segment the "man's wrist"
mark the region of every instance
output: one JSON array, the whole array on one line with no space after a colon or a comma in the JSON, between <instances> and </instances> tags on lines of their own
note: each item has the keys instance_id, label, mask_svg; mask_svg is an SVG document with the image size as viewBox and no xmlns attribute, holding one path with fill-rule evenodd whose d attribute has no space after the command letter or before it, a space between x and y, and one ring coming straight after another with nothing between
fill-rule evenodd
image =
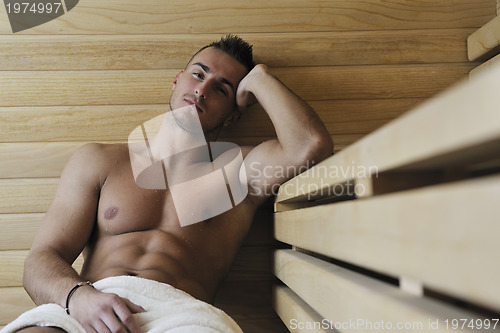
<instances>
[{"instance_id":1,"label":"man's wrist","mask_svg":"<svg viewBox=\"0 0 500 333\"><path fill-rule=\"evenodd\" d=\"M68 315L70 314L69 305L70 305L70 301L73 297L77 290L81 288L81 287L88 286L93 288L92 282L91 284L90 281L85 281L87 282L80 282L78 283L68 292L65 303L65 310Z\"/></svg>"}]
</instances>

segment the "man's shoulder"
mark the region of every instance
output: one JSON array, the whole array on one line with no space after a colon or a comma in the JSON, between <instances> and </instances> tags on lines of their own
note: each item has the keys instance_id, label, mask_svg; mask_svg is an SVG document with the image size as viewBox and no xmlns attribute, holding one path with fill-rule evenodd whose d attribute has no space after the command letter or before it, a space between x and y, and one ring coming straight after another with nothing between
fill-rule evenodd
<instances>
[{"instance_id":1,"label":"man's shoulder","mask_svg":"<svg viewBox=\"0 0 500 333\"><path fill-rule=\"evenodd\" d=\"M120 162L124 162L124 160L128 158L128 153L127 146L123 144L86 143L78 148L72 155L65 168L65 173L70 173L76 176L80 175L83 176L96 177L100 179L106 178L113 166Z\"/></svg>"}]
</instances>

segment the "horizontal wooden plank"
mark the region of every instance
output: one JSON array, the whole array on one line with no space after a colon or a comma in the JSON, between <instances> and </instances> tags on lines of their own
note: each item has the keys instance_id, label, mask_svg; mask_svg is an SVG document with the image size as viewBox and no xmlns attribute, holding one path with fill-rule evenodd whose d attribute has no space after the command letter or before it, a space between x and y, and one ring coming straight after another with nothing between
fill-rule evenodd
<instances>
[{"instance_id":1,"label":"horizontal wooden plank","mask_svg":"<svg viewBox=\"0 0 500 333\"><path fill-rule=\"evenodd\" d=\"M96 105L92 106L10 107L0 107L0 142L80 141L86 142L93 141L127 141L129 135L134 129L145 121L167 112L169 108L169 104L158 104L154 105Z\"/></svg>"},{"instance_id":2,"label":"horizontal wooden plank","mask_svg":"<svg viewBox=\"0 0 500 333\"><path fill-rule=\"evenodd\" d=\"M206 2L179 0L158 3L153 0L148 0L138 3L130 0L112 1L87 0L81 2L68 13L52 21L18 33L21 34L171 34L194 33L261 32L369 30L384 29L421 29L465 27L480 27L495 15L495 3L490 0L477 0L473 2L466 0L421 1L409 3L403 0L373 0L369 2L349 1L325 1L279 0L272 3L262 0L249 2L241 0L233 1L229 4L222 0ZM0 34L11 34L12 30L7 20L0 22ZM1 7L0 15L6 15L5 8Z\"/></svg>"},{"instance_id":3,"label":"horizontal wooden plank","mask_svg":"<svg viewBox=\"0 0 500 333\"><path fill-rule=\"evenodd\" d=\"M3 288L8 287L22 287L22 282L24 266L24 262L29 251L27 250L14 250L12 251L0 251L0 266L2 269L0 272L0 293ZM80 255L73 264L73 268L78 272L80 272L84 262L83 255Z\"/></svg>"},{"instance_id":4,"label":"horizontal wooden plank","mask_svg":"<svg viewBox=\"0 0 500 333\"><path fill-rule=\"evenodd\" d=\"M0 214L0 227L2 231L0 234L0 250L25 250L30 248L35 235L44 214Z\"/></svg>"},{"instance_id":5,"label":"horizontal wooden plank","mask_svg":"<svg viewBox=\"0 0 500 333\"><path fill-rule=\"evenodd\" d=\"M45 142L60 141L126 141L131 131L143 122L169 111L168 103L156 105L117 105L95 106L63 106L41 107L0 107L0 142ZM372 131L423 101L423 99L411 99L341 100L312 101L309 103L315 110L333 135L356 133L366 134ZM274 128L266 113L259 106L252 106L242 117L238 124L227 128L221 135L227 138L232 137L266 137L275 135ZM6 157L17 150L21 153L27 149L28 145L10 148L6 147L1 149L6 149ZM47 145L47 149L52 149Z\"/></svg>"},{"instance_id":6,"label":"horizontal wooden plank","mask_svg":"<svg viewBox=\"0 0 500 333\"><path fill-rule=\"evenodd\" d=\"M56 142L50 143L35 143L9 143L11 144L0 143L0 159L2 162L0 165L0 178L24 178L59 177L68 160L75 150L83 144L82 142L66 142L60 143Z\"/></svg>"},{"instance_id":7,"label":"horizontal wooden plank","mask_svg":"<svg viewBox=\"0 0 500 333\"><path fill-rule=\"evenodd\" d=\"M476 319L482 316L449 306L437 301L408 294L391 285L385 283L292 250L277 250L275 254L275 272L278 277L299 296L323 317L347 331L352 329L357 332L373 332L374 325L381 325L381 330L418 331L449 332L444 320L452 318ZM462 330L468 332L477 331L467 327ZM431 327L432 322L436 327Z\"/></svg>"},{"instance_id":8,"label":"horizontal wooden plank","mask_svg":"<svg viewBox=\"0 0 500 333\"><path fill-rule=\"evenodd\" d=\"M22 287L11 287L9 288L0 288L0 325L6 325L15 319L24 312L36 306L26 292Z\"/></svg>"},{"instance_id":9,"label":"horizontal wooden plank","mask_svg":"<svg viewBox=\"0 0 500 333\"><path fill-rule=\"evenodd\" d=\"M469 60L475 60L483 56L489 54L493 50L500 46L500 18L498 15L478 30L469 36L467 40L468 46L468 56Z\"/></svg>"},{"instance_id":10,"label":"horizontal wooden plank","mask_svg":"<svg viewBox=\"0 0 500 333\"><path fill-rule=\"evenodd\" d=\"M327 325L323 325L323 318L289 288L285 286L276 286L273 291L274 299L274 306L275 310L291 332L303 333L318 332L339 332L334 329L330 329Z\"/></svg>"},{"instance_id":11,"label":"horizontal wooden plank","mask_svg":"<svg viewBox=\"0 0 500 333\"><path fill-rule=\"evenodd\" d=\"M25 213L42 213L46 212L54 197L59 179L48 178L46 179L0 179L0 214Z\"/></svg>"},{"instance_id":12,"label":"horizontal wooden plank","mask_svg":"<svg viewBox=\"0 0 500 333\"><path fill-rule=\"evenodd\" d=\"M487 177L397 193L366 199L326 205L275 214L275 236L278 240L393 276L408 276L422 282L426 287L500 311L498 277L500 273L499 265L492 265L500 249L498 241L500 208L497 203L500 192L500 175Z\"/></svg>"},{"instance_id":13,"label":"horizontal wooden plank","mask_svg":"<svg viewBox=\"0 0 500 333\"><path fill-rule=\"evenodd\" d=\"M51 105L91 105L114 104L147 104L168 103L168 97L166 93L166 87L170 87L176 71L161 70L147 71L137 71L51 71L8 71L0 72L0 94L1 106L27 106L34 105L38 106Z\"/></svg>"},{"instance_id":14,"label":"horizontal wooden plank","mask_svg":"<svg viewBox=\"0 0 500 333\"><path fill-rule=\"evenodd\" d=\"M6 71L0 72L0 106L26 106L87 105L164 104L169 102L171 83L178 71L172 70L118 70L116 71ZM450 64L383 66L369 66L277 68L273 71L286 85L305 100L360 99L413 98L424 98L432 96L466 76L474 66L470 64Z\"/></svg>"},{"instance_id":15,"label":"horizontal wooden plank","mask_svg":"<svg viewBox=\"0 0 500 333\"><path fill-rule=\"evenodd\" d=\"M286 65L291 67L312 66L424 63L466 62L467 58L463 51L466 47L466 38L476 30L468 28L466 29L362 31L346 32L324 32L262 33L241 34L240 36L252 44L256 61L275 67ZM158 69L181 69L200 47L220 38L219 34L142 35L17 35L0 35L0 70L85 70Z\"/></svg>"},{"instance_id":16,"label":"horizontal wooden plank","mask_svg":"<svg viewBox=\"0 0 500 333\"><path fill-rule=\"evenodd\" d=\"M311 193L303 192L304 185L319 195L327 189L359 177L360 172L364 173L364 177L370 177L370 172L382 172L392 170L421 170L444 167L476 161L497 156L500 148L500 124L497 111L498 99L497 88L500 81L500 66L496 66L489 71L471 81L463 83L448 91L418 106L411 111L380 128L344 150L282 185L279 190L277 202L306 200L316 197Z\"/></svg>"}]
</instances>

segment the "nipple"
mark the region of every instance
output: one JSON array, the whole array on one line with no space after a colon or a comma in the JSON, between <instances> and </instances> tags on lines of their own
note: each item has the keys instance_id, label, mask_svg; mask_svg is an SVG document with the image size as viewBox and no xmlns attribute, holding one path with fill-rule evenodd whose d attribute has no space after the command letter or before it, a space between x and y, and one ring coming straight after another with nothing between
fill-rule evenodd
<instances>
[{"instance_id":1,"label":"nipple","mask_svg":"<svg viewBox=\"0 0 500 333\"><path fill-rule=\"evenodd\" d=\"M117 214L118 212L118 208L114 207L111 207L107 209L104 215L105 218L109 220L110 219L114 218Z\"/></svg>"}]
</instances>

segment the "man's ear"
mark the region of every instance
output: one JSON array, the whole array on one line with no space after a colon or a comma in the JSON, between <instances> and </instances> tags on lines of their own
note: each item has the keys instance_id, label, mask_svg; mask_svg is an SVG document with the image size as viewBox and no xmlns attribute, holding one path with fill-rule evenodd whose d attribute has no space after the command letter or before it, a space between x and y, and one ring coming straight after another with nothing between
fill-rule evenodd
<instances>
[{"instance_id":1,"label":"man's ear","mask_svg":"<svg viewBox=\"0 0 500 333\"><path fill-rule=\"evenodd\" d=\"M241 117L241 112L237 109L239 108L235 108L224 122L224 127L230 126L231 125L237 122Z\"/></svg>"},{"instance_id":2,"label":"man's ear","mask_svg":"<svg viewBox=\"0 0 500 333\"><path fill-rule=\"evenodd\" d=\"M175 90L175 88L177 84L178 80L179 80L183 73L183 70L181 70L175 77L173 82L172 85L172 90Z\"/></svg>"}]
</instances>

